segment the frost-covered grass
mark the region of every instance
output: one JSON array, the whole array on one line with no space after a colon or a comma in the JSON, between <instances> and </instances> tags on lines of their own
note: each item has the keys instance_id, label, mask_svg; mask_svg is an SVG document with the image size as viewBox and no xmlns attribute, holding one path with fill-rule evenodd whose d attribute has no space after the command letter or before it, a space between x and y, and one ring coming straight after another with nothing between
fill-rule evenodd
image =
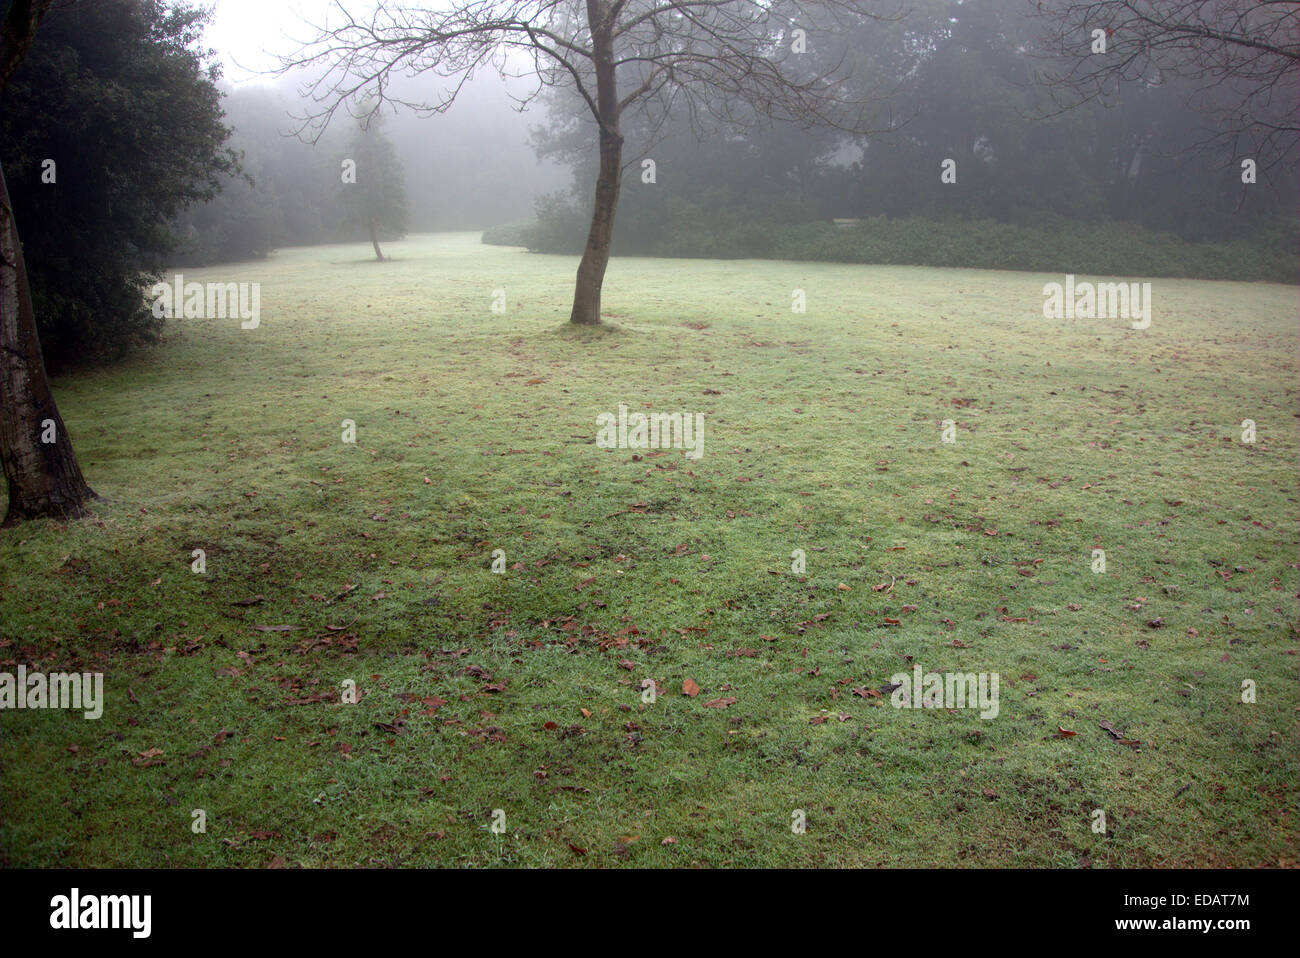
<instances>
[{"instance_id":1,"label":"frost-covered grass","mask_svg":"<svg viewBox=\"0 0 1300 958\"><path fill-rule=\"evenodd\" d=\"M55 710L0 714L0 861L11 866L690 865L1241 866L1295 864L1297 779L1297 292L1295 287L1155 279L1152 324L1042 318L1043 285L1062 275L751 261L619 259L609 269L602 329L566 327L575 260L478 245L476 235L437 235L394 244L381 264L362 245L286 250L263 262L185 272L186 280L262 283L260 329L221 319L173 322L168 343L126 364L58 381L58 398L90 483L105 497L95 521L30 524L0 532L0 669L103 671L107 702L99 722ZM926 670L999 673L999 712L897 709L873 692L917 663ZM704 455L596 447L596 415L629 409L704 414ZM363 693L357 705L338 701L346 679ZM793 290L806 291L807 313L791 313ZM1241 442L1242 420L1257 422L1257 442ZM341 442L343 419L356 422L356 444ZM191 572L193 549L206 551L206 573ZM1106 573L1093 573L1093 549L1106 550Z\"/></svg>"}]
</instances>

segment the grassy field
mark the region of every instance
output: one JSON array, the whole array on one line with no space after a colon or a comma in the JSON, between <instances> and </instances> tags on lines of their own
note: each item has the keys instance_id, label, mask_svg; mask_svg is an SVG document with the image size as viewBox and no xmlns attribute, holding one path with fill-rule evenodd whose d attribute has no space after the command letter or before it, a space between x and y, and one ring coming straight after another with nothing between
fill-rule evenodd
<instances>
[{"instance_id":1,"label":"grassy field","mask_svg":"<svg viewBox=\"0 0 1300 958\"><path fill-rule=\"evenodd\" d=\"M262 262L185 272L186 280L262 283L260 328L218 319L173 321L165 344L123 365L60 379L57 396L90 483L104 498L93 521L30 524L2 531L0 668L104 672L104 716L33 709L0 713L0 861L9 866L1294 866L1297 862L1297 484L1297 291L1295 287L1156 279L1150 329L1119 319L1044 319L1043 286L1062 275L747 261L616 259L606 282L607 327L579 332L566 325L575 260L491 247L462 234L412 237L376 264L362 245L285 250ZM972 709L896 709L880 687L913 667L1000 675L999 715L987 721ZM704 455L597 448L596 417L618 409L704 414ZM806 291L807 313L792 313L792 290ZM1257 422L1256 442L1242 442L1242 420Z\"/></svg>"}]
</instances>

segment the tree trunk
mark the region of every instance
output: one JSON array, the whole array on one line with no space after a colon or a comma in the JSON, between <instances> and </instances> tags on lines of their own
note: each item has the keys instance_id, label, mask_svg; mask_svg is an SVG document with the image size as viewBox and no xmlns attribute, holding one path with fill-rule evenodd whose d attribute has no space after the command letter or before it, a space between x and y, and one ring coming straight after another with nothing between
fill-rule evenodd
<instances>
[{"instance_id":1,"label":"tree trunk","mask_svg":"<svg viewBox=\"0 0 1300 958\"><path fill-rule=\"evenodd\" d=\"M48 385L23 256L2 169L0 169L0 459L8 486L9 503L3 526L38 517L67 519L85 516L84 502L97 497L84 480L64 424Z\"/></svg>"},{"instance_id":2,"label":"tree trunk","mask_svg":"<svg viewBox=\"0 0 1300 958\"><path fill-rule=\"evenodd\" d=\"M377 239L377 226L375 218L371 218L370 223L370 237L374 251L378 260L382 262L384 258Z\"/></svg>"},{"instance_id":3,"label":"tree trunk","mask_svg":"<svg viewBox=\"0 0 1300 958\"><path fill-rule=\"evenodd\" d=\"M601 321L601 292L608 262L621 183L623 138L618 127L620 109L617 97L612 32L613 22L608 5L598 0L588 0L588 20L592 36L593 63L596 73L600 156L599 172L596 184L592 219L584 251L577 273L570 323L582 325L598 325Z\"/></svg>"},{"instance_id":4,"label":"tree trunk","mask_svg":"<svg viewBox=\"0 0 1300 958\"><path fill-rule=\"evenodd\" d=\"M594 325L600 323L601 292L609 258L616 212L621 184L623 139L621 135L602 131L600 138L600 170L596 184L592 220L583 255L578 269L571 320L575 324Z\"/></svg>"}]
</instances>

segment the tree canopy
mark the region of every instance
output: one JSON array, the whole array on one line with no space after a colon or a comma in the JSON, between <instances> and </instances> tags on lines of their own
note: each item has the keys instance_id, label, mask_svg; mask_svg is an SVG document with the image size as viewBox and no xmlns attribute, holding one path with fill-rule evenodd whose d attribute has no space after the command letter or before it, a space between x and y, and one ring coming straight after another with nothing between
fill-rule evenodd
<instances>
[{"instance_id":1,"label":"tree canopy","mask_svg":"<svg viewBox=\"0 0 1300 958\"><path fill-rule=\"evenodd\" d=\"M119 355L134 344L155 338L162 323L151 315L142 292L155 281L177 241L171 222L186 205L215 195L223 176L237 170L238 157L224 144L230 132L223 122L216 66L208 66L199 44L207 14L198 7L155 0L88 0L55 6L45 18L27 56L10 81L0 117L0 159L8 175L17 223L41 226L26 230L24 244L37 320L47 362L52 368L76 361Z\"/></svg>"}]
</instances>

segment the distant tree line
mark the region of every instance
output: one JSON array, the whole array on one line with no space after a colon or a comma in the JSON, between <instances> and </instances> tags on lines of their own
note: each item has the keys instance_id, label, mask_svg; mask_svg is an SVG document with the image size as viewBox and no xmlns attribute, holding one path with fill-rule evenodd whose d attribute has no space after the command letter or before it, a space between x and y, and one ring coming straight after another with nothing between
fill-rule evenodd
<instances>
[{"instance_id":1,"label":"distant tree line","mask_svg":"<svg viewBox=\"0 0 1300 958\"><path fill-rule=\"evenodd\" d=\"M679 114L657 129L635 129L614 245L615 253L698 256L765 256L1036 268L1055 247L1059 261L1080 250L1079 236L1111 246L1085 251L1089 260L1129 273L1157 263L1154 273L1296 280L1297 188L1294 145L1296 77L1291 60L1275 58L1290 87L1273 80L1271 98L1254 97L1254 112L1225 125L1221 106L1238 100L1191 69L1102 74L1088 21L1106 36L1108 3L1092 3L1094 18L1066 31L1040 5L1022 0L918 0L900 20L865 25L850 41L856 76L877 85L882 76L897 78L887 101L892 130L850 138L829 129L775 125L740 136L723 123ZM581 249L594 129L570 97L557 94L547 100L553 122L534 136L539 154L567 163L575 171L573 188L540 198L535 222L488 232L487 241L517 243L552 253ZM834 230L834 218L868 220L855 230ZM990 232L1004 239L1004 256L979 239ZM1107 39L1122 57L1125 33L1112 31ZM1071 48L1089 69L1069 71ZM1214 244L1213 252L1178 249L1184 244ZM935 224L928 244L919 225ZM992 230L993 223L1024 229Z\"/></svg>"},{"instance_id":2,"label":"distant tree line","mask_svg":"<svg viewBox=\"0 0 1300 958\"><path fill-rule=\"evenodd\" d=\"M366 125L355 124L313 147L285 133L290 102L275 90L255 88L226 97L226 120L234 127L228 144L240 154L241 170L224 176L219 195L187 208L171 225L179 240L172 260L179 265L205 265L261 258L279 247L368 240L375 244L404 236L409 227L409 207L402 165L385 130L382 114Z\"/></svg>"},{"instance_id":3,"label":"distant tree line","mask_svg":"<svg viewBox=\"0 0 1300 958\"><path fill-rule=\"evenodd\" d=\"M291 87L258 85L227 90L223 105L245 175L226 175L220 195L188 209L174 224L182 239L176 262L187 265L202 265L258 258L282 247L370 240L370 218L356 204L373 186L379 190L372 200L388 208L375 224L379 243L397 237L408 231L474 230L519 218L533 205L533 182L542 181L550 188L564 179L560 170L538 172L538 163L527 151L527 121L512 111L504 88L484 84L465 88L463 109L435 119L406 114L377 114L380 125L364 132L355 122L333 126L313 145L292 135L293 117L302 103ZM343 183L343 160L357 161L355 184ZM373 168L380 176L365 176Z\"/></svg>"}]
</instances>

